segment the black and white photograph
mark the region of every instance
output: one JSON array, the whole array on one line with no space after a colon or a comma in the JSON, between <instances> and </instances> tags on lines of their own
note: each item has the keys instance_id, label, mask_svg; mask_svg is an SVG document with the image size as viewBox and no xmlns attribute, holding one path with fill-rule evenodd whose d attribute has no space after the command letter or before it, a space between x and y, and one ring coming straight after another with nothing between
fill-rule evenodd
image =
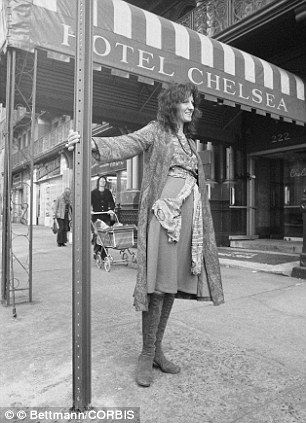
<instances>
[{"instance_id":1,"label":"black and white photograph","mask_svg":"<svg viewBox=\"0 0 306 423\"><path fill-rule=\"evenodd\" d=\"M0 183L1 293L0 316L0 423L104 423L306 423L306 0L0 0Z\"/></svg>"}]
</instances>

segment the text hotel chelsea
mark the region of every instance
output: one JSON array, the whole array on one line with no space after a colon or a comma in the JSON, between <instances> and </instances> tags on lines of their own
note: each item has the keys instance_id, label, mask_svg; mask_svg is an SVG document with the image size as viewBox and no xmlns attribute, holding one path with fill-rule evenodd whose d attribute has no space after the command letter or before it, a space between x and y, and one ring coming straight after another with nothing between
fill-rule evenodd
<instances>
[{"instance_id":1,"label":"text hotel chelsea","mask_svg":"<svg viewBox=\"0 0 306 423\"><path fill-rule=\"evenodd\" d=\"M180 72L180 77L187 76L190 81L199 87L200 91L202 86L214 92L216 96L221 97L223 93L227 98L232 96L234 101L237 99L253 102L254 106L262 104L269 108L288 112L287 106L283 97L278 96L274 93L264 91L258 88L252 88L249 83L245 84L213 73L199 67L188 67L188 60L182 58L179 66L167 61L167 57L154 53L120 42L112 41L101 35L93 35L93 54L101 58L109 57L112 64L118 63L118 67L133 66L136 68L145 70L147 73L152 72L152 78L157 74L171 78L176 76L176 72ZM69 47L75 37L69 25L63 24L63 28L62 45Z\"/></svg>"}]
</instances>

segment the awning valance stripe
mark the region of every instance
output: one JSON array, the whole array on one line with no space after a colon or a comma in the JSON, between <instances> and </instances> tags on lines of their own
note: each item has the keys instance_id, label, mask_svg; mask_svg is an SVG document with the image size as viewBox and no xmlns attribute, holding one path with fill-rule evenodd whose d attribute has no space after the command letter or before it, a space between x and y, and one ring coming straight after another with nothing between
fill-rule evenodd
<instances>
[{"instance_id":1,"label":"awning valance stripe","mask_svg":"<svg viewBox=\"0 0 306 423\"><path fill-rule=\"evenodd\" d=\"M174 28L174 44L173 53L177 56L189 60L197 48L194 49L198 37L200 44L200 51L197 59L203 65L220 70L231 76L236 76L254 84L262 85L267 89L274 90L278 90L283 94L295 97L300 100L305 100L305 86L302 80L284 70L277 67L261 59L256 62L254 57L247 53L238 50L198 33L193 32L182 26L159 17L148 12L143 12L145 16L145 27L143 32L146 36L146 39L142 39L140 34L139 42L148 46L160 49L167 47L161 40L166 37L163 33L167 33L167 27L170 23ZM111 0L114 7L113 12L115 21L125 13L126 3L120 0ZM114 28L115 33L122 36L122 31L118 31ZM133 6L127 5L133 11ZM220 51L223 57L220 58ZM259 61L261 66L257 66Z\"/></svg>"},{"instance_id":2,"label":"awning valance stripe","mask_svg":"<svg viewBox=\"0 0 306 423\"><path fill-rule=\"evenodd\" d=\"M296 81L297 91L297 95L298 99L305 101L305 86L304 81L300 78L294 75L294 77Z\"/></svg>"},{"instance_id":3,"label":"awning valance stripe","mask_svg":"<svg viewBox=\"0 0 306 423\"><path fill-rule=\"evenodd\" d=\"M213 45L211 39L199 33L199 37L201 45L201 53L200 58L201 56L201 62L204 66L213 67L213 56L214 58L213 51L214 53Z\"/></svg>"},{"instance_id":4,"label":"awning valance stripe","mask_svg":"<svg viewBox=\"0 0 306 423\"><path fill-rule=\"evenodd\" d=\"M127 38L132 38L132 18L131 9L130 9L128 4L124 2L119 2L115 1L113 4L114 4L114 32Z\"/></svg>"},{"instance_id":5,"label":"awning valance stripe","mask_svg":"<svg viewBox=\"0 0 306 423\"><path fill-rule=\"evenodd\" d=\"M146 43L148 46L160 49L162 48L162 41L161 33L162 35L161 23L157 16L150 13L144 10L144 14L146 19Z\"/></svg>"},{"instance_id":6,"label":"awning valance stripe","mask_svg":"<svg viewBox=\"0 0 306 423\"><path fill-rule=\"evenodd\" d=\"M232 48L225 44L221 44L224 54L224 71L229 74L231 75L235 75L236 73L236 64L235 66L236 58L234 52Z\"/></svg>"},{"instance_id":7,"label":"awning valance stripe","mask_svg":"<svg viewBox=\"0 0 306 423\"><path fill-rule=\"evenodd\" d=\"M174 23L173 24L175 32L175 54L184 58L189 59L190 57L190 42L189 35L187 30L184 26Z\"/></svg>"},{"instance_id":8,"label":"awning valance stripe","mask_svg":"<svg viewBox=\"0 0 306 423\"><path fill-rule=\"evenodd\" d=\"M289 120L306 122L305 83L298 77L266 61L198 33L178 24L131 5L121 0L95 0L94 5L94 32L93 47L95 64L120 70L126 74L130 73L164 83L171 81L193 81L207 97L220 98L232 103L241 105ZM75 56L76 0L7 0L11 11L11 24L7 41L12 46L22 48L22 31L24 31L24 50L39 47L55 53Z\"/></svg>"},{"instance_id":9,"label":"awning valance stripe","mask_svg":"<svg viewBox=\"0 0 306 423\"><path fill-rule=\"evenodd\" d=\"M280 68L281 84L281 92L285 94L290 95L290 82L289 77L287 73L281 69Z\"/></svg>"},{"instance_id":10,"label":"awning valance stripe","mask_svg":"<svg viewBox=\"0 0 306 423\"><path fill-rule=\"evenodd\" d=\"M274 81L273 70L270 64L264 60L260 59L263 69L263 75L264 83L263 81L264 86L273 90L274 86ZM261 73L257 74L260 75L260 74Z\"/></svg>"},{"instance_id":11,"label":"awning valance stripe","mask_svg":"<svg viewBox=\"0 0 306 423\"><path fill-rule=\"evenodd\" d=\"M255 83L256 80L255 75L255 63L251 55L247 53L241 51L242 56L243 56L245 68L245 74L244 76L246 80L251 82Z\"/></svg>"},{"instance_id":12,"label":"awning valance stripe","mask_svg":"<svg viewBox=\"0 0 306 423\"><path fill-rule=\"evenodd\" d=\"M173 22L171 22L175 30L175 54L186 59L190 59L190 50L192 47L192 38L197 35L200 39L202 44L201 56L201 63L210 67L214 67L213 55L220 45L223 50L224 62L223 71L228 74L240 76L235 72L237 56L237 50L227 45L191 31L184 27ZM293 94L297 95L297 98L303 98L302 92L306 90L301 80L295 89L295 93L290 93L289 86L289 73L265 61L260 59L263 68L264 82L265 87L271 89L275 88L274 82L276 73L279 72L281 79L281 92L288 95ZM139 42L161 49L161 43L156 44L147 42L147 40L154 40L158 32L157 40L161 39L160 29L166 27L165 20L149 12L145 12L146 20L145 34L147 39L138 39ZM244 78L249 81L256 83L254 58L249 53L241 52L243 56L245 73ZM125 24L130 23L130 14L128 19L125 19L127 9L135 8L120 0L111 0L114 6L114 22L119 21L120 17L124 16ZM123 35L122 30L115 27L113 31L119 35ZM130 31L125 31L127 37L131 39ZM158 26L158 31L156 31L156 22L162 22ZM259 77L261 72L256 73Z\"/></svg>"}]
</instances>

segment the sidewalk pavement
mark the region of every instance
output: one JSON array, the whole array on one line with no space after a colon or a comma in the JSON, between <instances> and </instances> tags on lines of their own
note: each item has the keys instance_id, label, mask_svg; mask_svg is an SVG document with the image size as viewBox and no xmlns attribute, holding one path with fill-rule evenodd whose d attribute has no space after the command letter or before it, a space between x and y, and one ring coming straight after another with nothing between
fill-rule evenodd
<instances>
[{"instance_id":1,"label":"sidewalk pavement","mask_svg":"<svg viewBox=\"0 0 306 423\"><path fill-rule=\"evenodd\" d=\"M306 312L305 308L306 286L303 280L250 268L238 268L224 262L221 267L226 303L218 307L188 300L176 300L165 336L164 352L183 369L179 375L167 375L154 368L154 382L150 388L141 388L134 383L135 367L141 344L140 313L135 312L131 304L136 272L133 266L113 265L109 273L97 268L92 262L92 406L97 407L140 407L141 423L301 423L306 421L306 385L305 381L306 361ZM17 318L12 318L12 307L0 307L1 329L1 380L4 384L0 398L1 414L7 407L57 407L68 410L72 404L71 319L71 246L58 248L50 228L34 227L33 270L33 303L17 304ZM21 261L26 259L25 237L17 237L14 241L14 251ZM15 262L16 283L22 286L23 280L20 266ZM15 225L14 232L20 232L21 228ZM7 422L2 413L0 423ZM17 302L24 294L20 291Z\"/></svg>"}]
</instances>

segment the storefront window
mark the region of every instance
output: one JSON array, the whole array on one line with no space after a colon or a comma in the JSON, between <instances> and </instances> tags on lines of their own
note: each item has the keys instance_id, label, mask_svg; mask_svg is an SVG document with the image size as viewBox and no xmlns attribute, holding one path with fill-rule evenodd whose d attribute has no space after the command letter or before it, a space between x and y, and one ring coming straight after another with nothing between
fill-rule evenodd
<instances>
[{"instance_id":1,"label":"storefront window","mask_svg":"<svg viewBox=\"0 0 306 423\"><path fill-rule=\"evenodd\" d=\"M110 190L113 196L115 203L117 203L118 202L117 197L118 197L117 190L117 176L108 176L107 179L108 183L108 187Z\"/></svg>"},{"instance_id":2,"label":"storefront window","mask_svg":"<svg viewBox=\"0 0 306 423\"><path fill-rule=\"evenodd\" d=\"M284 201L285 205L295 206L299 206L303 193L303 191L306 187L306 152L297 160L291 160L285 161L284 168Z\"/></svg>"},{"instance_id":3,"label":"storefront window","mask_svg":"<svg viewBox=\"0 0 306 423\"><path fill-rule=\"evenodd\" d=\"M242 151L231 147L227 150L227 172L230 182L229 194L230 214L230 219L231 223L230 230L232 235L245 234L246 228L246 215L247 211L246 202L247 184L248 176L245 170L245 159Z\"/></svg>"},{"instance_id":4,"label":"storefront window","mask_svg":"<svg viewBox=\"0 0 306 423\"><path fill-rule=\"evenodd\" d=\"M120 204L121 206L122 200L122 195L127 189L127 172L128 171L124 170L117 173L117 187L116 200L116 204Z\"/></svg>"}]
</instances>

